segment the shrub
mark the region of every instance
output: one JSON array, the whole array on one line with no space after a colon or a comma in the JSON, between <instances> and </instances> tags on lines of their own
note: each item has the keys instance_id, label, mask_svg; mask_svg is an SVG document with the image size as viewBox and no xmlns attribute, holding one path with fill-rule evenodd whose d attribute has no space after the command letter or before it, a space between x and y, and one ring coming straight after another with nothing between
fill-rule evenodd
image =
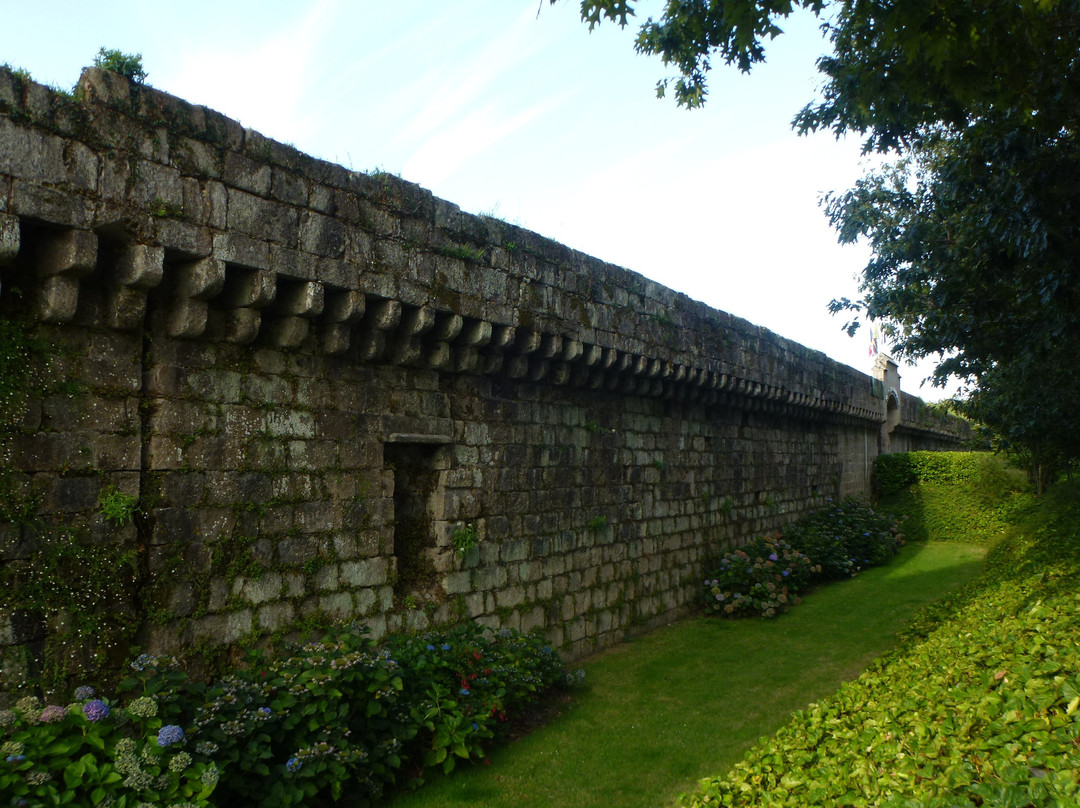
<instances>
[{"instance_id":1,"label":"shrub","mask_svg":"<svg viewBox=\"0 0 1080 808\"><path fill-rule=\"evenodd\" d=\"M102 46L94 59L94 66L116 72L137 83L145 81L147 74L142 65L142 54L127 54L115 49L107 49Z\"/></svg>"},{"instance_id":2,"label":"shrub","mask_svg":"<svg viewBox=\"0 0 1080 808\"><path fill-rule=\"evenodd\" d=\"M330 635L322 642L296 645L283 658L267 659L257 652L250 655L243 668L206 688L204 701L194 713L190 734L197 754L220 762L225 767L219 793L224 804L244 804L257 780L263 806L270 808L339 799L347 782L354 798L377 798L394 779L402 761L401 748L417 732L408 703L401 695L403 687L400 667L387 650L381 650L362 632L345 630Z\"/></svg>"},{"instance_id":3,"label":"shrub","mask_svg":"<svg viewBox=\"0 0 1080 808\"><path fill-rule=\"evenodd\" d=\"M905 535L912 540L962 541L969 543L990 543L999 539L1012 519L1034 502L1031 487L1024 471L1009 466L1002 456L988 453L935 453L924 452L881 456L875 462L875 483L879 493L879 504L882 510L910 515L904 526ZM909 481L897 488L900 480ZM896 469L903 469L903 475L898 475Z\"/></svg>"},{"instance_id":4,"label":"shrub","mask_svg":"<svg viewBox=\"0 0 1080 808\"><path fill-rule=\"evenodd\" d=\"M706 611L732 616L755 614L770 617L787 610L790 606L799 603L794 594L804 587L816 569L809 558L778 537L766 537L746 547L732 551L706 567L709 571L704 582Z\"/></svg>"},{"instance_id":5,"label":"shrub","mask_svg":"<svg viewBox=\"0 0 1080 808\"><path fill-rule=\"evenodd\" d=\"M458 761L482 758L489 743L501 734L507 722L551 688L568 680L559 656L540 637L507 630L496 633L469 623L421 636L392 638L380 649L362 627L341 628L328 634L321 642L290 646L286 654L275 658L253 651L239 670L207 686L190 681L171 658L142 655L131 663L133 673L121 686L132 701L154 701L161 745L182 737L188 753L203 769L222 770L214 800L222 805L248 804L256 788L263 806L313 805L339 801L347 787L350 804L366 805L378 800L387 790L432 765L449 772Z\"/></svg>"},{"instance_id":6,"label":"shrub","mask_svg":"<svg viewBox=\"0 0 1080 808\"><path fill-rule=\"evenodd\" d=\"M839 504L829 503L827 507L812 513L787 529L784 535L792 546L809 556L816 566L821 568L821 577L828 579L850 577L856 575L860 570L885 563L895 555L904 542L896 520L876 512L872 508L856 499L850 497Z\"/></svg>"},{"instance_id":7,"label":"shrub","mask_svg":"<svg viewBox=\"0 0 1080 808\"><path fill-rule=\"evenodd\" d=\"M0 710L0 734L4 759L0 764L0 792L15 806L112 804L118 806L181 803L205 807L219 776L215 764L194 761L182 727L163 723L155 699L141 696L122 709L104 698L95 698L92 688L80 687L75 692L76 700L67 706L43 705L33 696L21 699L12 710Z\"/></svg>"},{"instance_id":8,"label":"shrub","mask_svg":"<svg viewBox=\"0 0 1080 808\"><path fill-rule=\"evenodd\" d=\"M564 680L565 671L559 658L541 637L505 630L495 633L473 623L466 623L446 630L391 641L390 645L404 672L405 688L421 724L420 731L410 750L427 766L439 766L444 773L452 770L457 761L482 758L488 741L500 735L506 722L544 692Z\"/></svg>"}]
</instances>

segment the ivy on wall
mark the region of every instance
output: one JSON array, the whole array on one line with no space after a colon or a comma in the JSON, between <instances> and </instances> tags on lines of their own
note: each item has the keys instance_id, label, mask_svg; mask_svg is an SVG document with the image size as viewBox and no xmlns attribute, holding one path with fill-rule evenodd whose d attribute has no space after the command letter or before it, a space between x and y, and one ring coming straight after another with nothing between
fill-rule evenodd
<instances>
[{"instance_id":1,"label":"ivy on wall","mask_svg":"<svg viewBox=\"0 0 1080 808\"><path fill-rule=\"evenodd\" d=\"M10 681L14 671L5 671L4 687L15 689L33 688L47 691L64 688L72 677L93 676L123 656L138 627L136 596L140 576L138 548L118 533L133 518L136 500L104 485L97 507L106 525L105 541L93 540L88 529L65 524L59 515L44 515L27 476L14 471L7 456L9 439L28 427L23 426L31 401L65 390L50 383L50 359L57 352L26 323L7 317L0 318L0 613L17 642L31 641L33 650L24 647L23 665L15 665L17 681Z\"/></svg>"}]
</instances>

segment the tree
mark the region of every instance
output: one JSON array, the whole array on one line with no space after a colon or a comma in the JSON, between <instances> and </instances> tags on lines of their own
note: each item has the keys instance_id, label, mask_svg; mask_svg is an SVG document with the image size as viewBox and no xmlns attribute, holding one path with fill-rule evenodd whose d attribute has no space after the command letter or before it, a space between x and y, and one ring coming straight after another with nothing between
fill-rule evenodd
<instances>
[{"instance_id":1,"label":"tree","mask_svg":"<svg viewBox=\"0 0 1080 808\"><path fill-rule=\"evenodd\" d=\"M896 160L864 178L850 191L828 197L826 210L842 241L868 240L874 251L859 284L863 299L833 301L833 311L851 311L881 320L900 357L940 356L936 381L955 375L972 383L967 410L995 428L1002 440L1041 459L1035 464L1044 468L1080 457L1075 405L1080 403L1080 376L1067 365L1080 343L1080 0L668 0L660 20L645 20L637 33L637 51L659 56L679 74L657 85L660 96L673 84L676 103L693 108L705 103L711 58L747 71L765 58L766 43L782 34L781 22L797 8L817 14L833 48L817 65L825 80L821 95L794 116L796 130L861 134L865 149L894 154ZM625 26L633 13L633 0L582 0L582 18L592 26L606 19Z\"/></svg>"},{"instance_id":2,"label":"tree","mask_svg":"<svg viewBox=\"0 0 1080 808\"><path fill-rule=\"evenodd\" d=\"M765 58L766 43L782 35L781 23L799 8L822 18L822 27L834 50L819 60L818 68L826 79L821 100L806 106L793 121L800 132L823 130L866 134L868 149L893 150L918 138L921 129L936 124L965 125L974 111L995 106L1037 111L1056 100L1062 105L1075 98L1076 44L1080 26L1080 5L1074 0L903 0L668 0L660 20L647 19L638 29L635 48L642 54L656 55L679 72L656 86L661 97L673 83L676 103L692 108L706 103L707 77L714 56L746 73ZM635 0L581 0L581 17L592 28L606 19L625 27L634 13Z\"/></svg>"}]
</instances>

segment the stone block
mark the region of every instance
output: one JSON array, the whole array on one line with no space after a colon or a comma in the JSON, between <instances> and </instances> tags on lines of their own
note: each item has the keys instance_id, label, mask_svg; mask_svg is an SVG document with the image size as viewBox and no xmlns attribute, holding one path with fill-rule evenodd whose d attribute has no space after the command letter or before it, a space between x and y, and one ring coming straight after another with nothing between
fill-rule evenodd
<instances>
[{"instance_id":1,"label":"stone block","mask_svg":"<svg viewBox=\"0 0 1080 808\"><path fill-rule=\"evenodd\" d=\"M319 606L323 613L332 618L342 620L353 617L356 613L352 595L347 592L338 592L332 594L324 595L319 598Z\"/></svg>"},{"instance_id":2,"label":"stone block","mask_svg":"<svg viewBox=\"0 0 1080 808\"><path fill-rule=\"evenodd\" d=\"M257 610L258 625L261 630L271 632L288 629L292 625L295 618L294 608L290 603L268 603Z\"/></svg>"},{"instance_id":3,"label":"stone block","mask_svg":"<svg viewBox=\"0 0 1080 808\"><path fill-rule=\"evenodd\" d=\"M230 231L242 233L262 240L275 242L289 246L296 246L298 241L299 227L299 213L297 209L290 206L275 202L235 189L228 189L228 203L227 227Z\"/></svg>"},{"instance_id":4,"label":"stone block","mask_svg":"<svg viewBox=\"0 0 1080 808\"><path fill-rule=\"evenodd\" d=\"M388 570L386 558L369 558L357 561L344 562L340 565L342 585L346 585L354 587L372 587L381 585L386 583L388 579Z\"/></svg>"}]
</instances>

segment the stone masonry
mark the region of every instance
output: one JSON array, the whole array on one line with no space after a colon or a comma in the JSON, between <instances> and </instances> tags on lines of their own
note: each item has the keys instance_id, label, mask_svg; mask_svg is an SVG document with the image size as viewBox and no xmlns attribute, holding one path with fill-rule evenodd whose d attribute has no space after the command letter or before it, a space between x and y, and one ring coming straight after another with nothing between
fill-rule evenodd
<instances>
[{"instance_id":1,"label":"stone masonry","mask_svg":"<svg viewBox=\"0 0 1080 808\"><path fill-rule=\"evenodd\" d=\"M881 372L874 378L637 275L501 221L471 215L398 177L357 173L304 155L214 112L98 69L86 70L72 98L0 69L0 316L26 324L51 347L45 385L0 433L0 457L14 486L46 518L58 518L93 545L137 548L142 596L117 612L139 622L142 645L161 652L205 642L222 646L329 620L356 619L377 634L463 619L545 633L570 658L613 643L641 627L673 619L697 601L704 557L775 530L830 497L868 492L871 461L894 434L908 449L955 445L957 425L932 419ZM45 625L15 608L0 621L6 676L32 660ZM35 543L25 524L0 524L3 565L34 563ZM98 500L112 488L139 500L135 521L120 526L105 519Z\"/></svg>"}]
</instances>

